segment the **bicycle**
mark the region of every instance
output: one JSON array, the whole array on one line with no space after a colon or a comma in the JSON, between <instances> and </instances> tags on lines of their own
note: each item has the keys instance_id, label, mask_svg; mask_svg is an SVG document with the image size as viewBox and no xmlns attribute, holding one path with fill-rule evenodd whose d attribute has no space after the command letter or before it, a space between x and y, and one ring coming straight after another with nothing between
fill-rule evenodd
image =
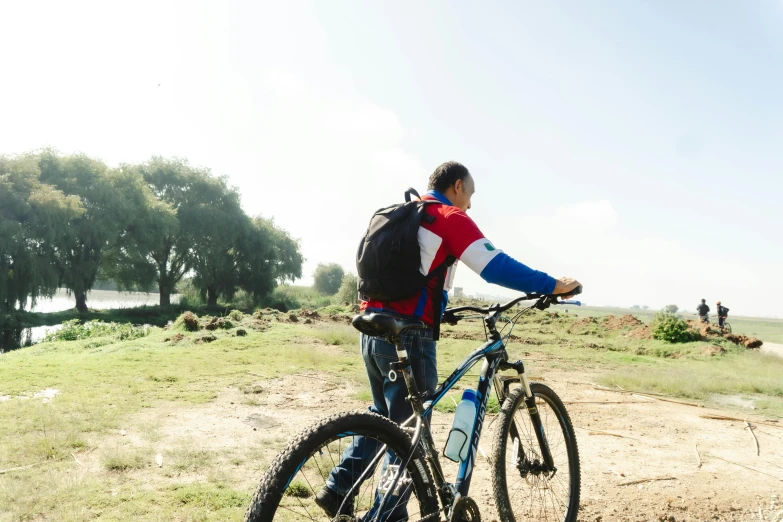
<instances>
[{"instance_id":1,"label":"bicycle","mask_svg":"<svg viewBox=\"0 0 783 522\"><path fill-rule=\"evenodd\" d=\"M550 387L528 381L522 361L510 362L504 345L519 318L532 309L544 310L561 302L556 295L527 294L506 303L486 307L462 306L446 310L443 321L452 324L464 318L460 313L474 312L483 316L487 341L468 356L430 396L422 397L419 393L405 346L400 343L400 336L409 330L427 328L422 322L385 313L367 313L354 317L352 325L367 335L386 337L396 345L398 358L388 376L393 381L401 374L407 385L414 414L402 426L371 412L341 413L328 417L301 433L280 453L262 479L246 514L246 521L259 522L306 520L329 520L336 522L409 520L418 521L480 522L479 506L468 495L491 386L497 395L501 407L492 447L492 486L500 520L507 522L541 520L576 521L580 494L580 468L578 450L573 427L562 401ZM467 456L460 462L455 484L446 482L428 420L434 407L459 380L479 361L483 362L476 393L478 400L473 430L469 435ZM349 444L349 439L370 462L362 469L350 469L352 476L358 476L333 518L315 504L315 495L327 478ZM499 315L523 300L535 300L533 304L520 310L510 319ZM498 371L515 370L517 376L500 376ZM497 322L504 318L508 323L498 332Z\"/></svg>"},{"instance_id":2,"label":"bicycle","mask_svg":"<svg viewBox=\"0 0 783 522\"><path fill-rule=\"evenodd\" d=\"M703 323L714 327L718 329L723 333L732 333L732 329L730 324L725 319L721 327L720 322L714 323L710 322L709 316L699 316L699 324Z\"/></svg>"}]
</instances>

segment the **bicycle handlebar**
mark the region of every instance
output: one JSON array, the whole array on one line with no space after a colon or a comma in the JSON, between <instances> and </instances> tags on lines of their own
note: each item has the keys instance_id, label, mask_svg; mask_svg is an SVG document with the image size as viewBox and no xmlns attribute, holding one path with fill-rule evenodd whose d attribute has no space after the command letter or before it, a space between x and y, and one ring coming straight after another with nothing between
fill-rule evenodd
<instances>
[{"instance_id":1,"label":"bicycle handlebar","mask_svg":"<svg viewBox=\"0 0 783 522\"><path fill-rule=\"evenodd\" d=\"M494 312L501 313L509 309L521 301L537 300L533 307L543 310L554 304L576 304L572 302L562 301L558 301L558 297L574 296L580 294L582 290L581 285L572 291L566 294L540 294L532 293L523 295L504 304L494 304L487 307L465 306L451 308L444 310L443 322L454 324L459 318L454 315L456 313L470 311L482 314L489 314Z\"/></svg>"}]
</instances>

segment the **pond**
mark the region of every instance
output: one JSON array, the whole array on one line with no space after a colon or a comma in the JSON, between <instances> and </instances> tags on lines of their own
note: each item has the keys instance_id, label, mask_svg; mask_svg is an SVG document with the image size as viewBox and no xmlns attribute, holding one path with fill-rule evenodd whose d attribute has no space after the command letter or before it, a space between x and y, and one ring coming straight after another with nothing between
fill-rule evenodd
<instances>
[{"instance_id":1,"label":"pond","mask_svg":"<svg viewBox=\"0 0 783 522\"><path fill-rule=\"evenodd\" d=\"M90 309L115 309L157 305L159 301L159 293L127 292L121 292L105 290L93 290L87 294L87 304ZM0 329L0 353L35 344L41 341L47 333L60 329L62 325L52 325L48 326L26 327L8 329ZM52 313L68 310L75 307L75 301L73 296L68 296L65 290L59 290L52 298L39 300L31 311L41 313ZM171 295L172 304L178 303L180 295Z\"/></svg>"}]
</instances>

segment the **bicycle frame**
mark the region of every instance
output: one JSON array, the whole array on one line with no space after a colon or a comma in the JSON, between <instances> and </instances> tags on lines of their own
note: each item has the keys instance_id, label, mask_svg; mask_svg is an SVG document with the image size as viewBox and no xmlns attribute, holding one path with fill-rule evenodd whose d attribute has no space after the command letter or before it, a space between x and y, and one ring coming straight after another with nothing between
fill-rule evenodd
<instances>
[{"instance_id":1,"label":"bicycle frame","mask_svg":"<svg viewBox=\"0 0 783 522\"><path fill-rule=\"evenodd\" d=\"M498 315L523 299L537 299L536 304L526 310L534 307L542 310L557 302L557 296L550 296L529 294L490 309L478 309L468 306L451 309L452 319L454 313L471 310L487 314L484 321L489 333L489 340L470 354L430 396L420 395L414 377L407 351L401 342L401 335L387 336L388 340L395 345L398 360L391 365L390 379L395 381L397 370L403 374L409 394L406 399L411 403L414 414L400 426L412 432L412 450L398 469L406 469L418 445L422 445L427 462L434 473L434 480L441 503L444 508L454 508L462 497L468 493L489 397L490 383L494 384L501 407L507 395L506 385L516 380L524 386L525 402L543 459L542 471L551 472L556 470L540 417L522 361L509 363L504 341L496 329ZM479 402L471 433L467 458L460 463L456 481L453 485L446 483L428 420L435 406L466 373L482 359L484 360L477 387L476 394ZM401 478L401 474L397 474L381 501L378 515ZM497 375L497 370L516 369L518 377L501 382ZM518 438L519 433L516 425L511 423L511 437ZM415 427L410 427L411 423L415 423Z\"/></svg>"},{"instance_id":2,"label":"bicycle frame","mask_svg":"<svg viewBox=\"0 0 783 522\"><path fill-rule=\"evenodd\" d=\"M506 361L508 357L503 340L499 338L489 340L470 354L429 397L417 397L418 393L410 366L401 368L410 392L409 398L414 409L414 414L401 425L405 428L416 422L413 431L413 446L421 443L427 460L434 473L434 479L443 507L452 506L460 497L468 495L490 392L490 384L494 385L501 406L506 397L506 385L497 378L498 369L516 369L519 377L506 380L505 383L519 382L525 387L527 404L545 462L551 466L553 462L528 381L521 361L511 364ZM441 465L438 451L433 440L428 420L435 406L458 381L474 366L483 359L483 363L476 392L479 402L471 433L467 458L460 463L455 484L452 491L448 491ZM397 347L400 360L408 355ZM516 433L516 428L512 426L512 430Z\"/></svg>"}]
</instances>

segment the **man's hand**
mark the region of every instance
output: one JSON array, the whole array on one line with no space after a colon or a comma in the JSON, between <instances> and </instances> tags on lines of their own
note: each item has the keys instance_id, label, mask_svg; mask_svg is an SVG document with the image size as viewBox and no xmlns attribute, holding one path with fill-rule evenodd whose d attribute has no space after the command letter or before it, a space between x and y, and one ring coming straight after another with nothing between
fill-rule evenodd
<instances>
[{"instance_id":1,"label":"man's hand","mask_svg":"<svg viewBox=\"0 0 783 522\"><path fill-rule=\"evenodd\" d=\"M562 295L565 300L577 294L574 293L570 293L576 290L582 286L577 280L570 278L561 278L556 280L556 285L553 294Z\"/></svg>"}]
</instances>

